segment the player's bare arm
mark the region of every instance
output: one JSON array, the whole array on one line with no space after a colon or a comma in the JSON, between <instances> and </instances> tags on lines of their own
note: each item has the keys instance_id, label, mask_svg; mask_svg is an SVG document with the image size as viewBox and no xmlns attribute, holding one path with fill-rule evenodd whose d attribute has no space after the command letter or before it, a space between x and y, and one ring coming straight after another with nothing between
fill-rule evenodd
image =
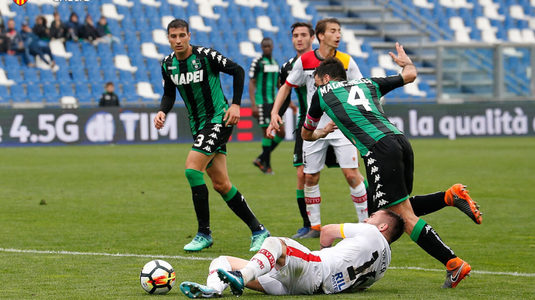
<instances>
[{"instance_id":1,"label":"player's bare arm","mask_svg":"<svg viewBox=\"0 0 535 300\"><path fill-rule=\"evenodd\" d=\"M252 113L253 117L257 118L259 117L259 113L258 108L256 105L255 93L256 91L256 79L252 78L251 78L249 82L249 84L248 89L251 103Z\"/></svg>"},{"instance_id":2,"label":"player's bare arm","mask_svg":"<svg viewBox=\"0 0 535 300\"><path fill-rule=\"evenodd\" d=\"M331 247L333 243L336 239L342 238L340 226L341 228L342 224L328 224L330 225L326 225L321 228L320 239L320 245L321 249Z\"/></svg>"},{"instance_id":3,"label":"player's bare arm","mask_svg":"<svg viewBox=\"0 0 535 300\"><path fill-rule=\"evenodd\" d=\"M280 130L280 126L282 123L282 119L279 115L279 111L286 98L287 98L291 91L291 87L286 83L282 85L277 93L276 98L274 101L273 106L271 113L271 119L270 124L266 130L266 134L268 138L273 138L272 132L273 130L278 131Z\"/></svg>"},{"instance_id":4,"label":"player's bare arm","mask_svg":"<svg viewBox=\"0 0 535 300\"><path fill-rule=\"evenodd\" d=\"M397 55L391 52L388 52L396 64L403 68L401 74L404 80L405 84L413 82L417 76L417 72L415 67L412 61L405 52L403 46L396 42L396 47Z\"/></svg>"},{"instance_id":5,"label":"player's bare arm","mask_svg":"<svg viewBox=\"0 0 535 300\"><path fill-rule=\"evenodd\" d=\"M314 141L325 137L330 133L337 129L338 128L333 121L331 121L323 128L312 131L303 127L301 133L303 140L310 141Z\"/></svg>"}]
</instances>

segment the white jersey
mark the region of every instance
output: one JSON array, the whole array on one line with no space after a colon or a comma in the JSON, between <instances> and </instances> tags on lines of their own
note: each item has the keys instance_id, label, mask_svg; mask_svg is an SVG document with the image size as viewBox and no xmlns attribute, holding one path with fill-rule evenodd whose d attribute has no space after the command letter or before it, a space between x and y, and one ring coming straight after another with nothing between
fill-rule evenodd
<instances>
[{"instance_id":1,"label":"white jersey","mask_svg":"<svg viewBox=\"0 0 535 300\"><path fill-rule=\"evenodd\" d=\"M313 73L323 60L317 56L315 49L304 54L297 59L291 71L286 80L286 83L294 88L306 85L307 89L307 107L310 107L311 100L313 95L316 90ZM336 50L334 58L335 57L341 61L345 68L348 80L359 79L363 77L355 61L347 54ZM324 139L345 138L340 130L336 130L330 134ZM324 113L318 125L318 128L323 128L331 119Z\"/></svg>"},{"instance_id":2,"label":"white jersey","mask_svg":"<svg viewBox=\"0 0 535 300\"><path fill-rule=\"evenodd\" d=\"M390 247L387 241L376 226L364 223L347 223L341 225L341 232L345 238L333 247L324 249L318 252L321 258L323 271L322 288L325 294L338 293L345 290L354 291L365 289L369 287L375 282L383 277L385 272L391 261L391 252Z\"/></svg>"},{"instance_id":3,"label":"white jersey","mask_svg":"<svg viewBox=\"0 0 535 300\"><path fill-rule=\"evenodd\" d=\"M323 293L327 294L361 290L370 287L373 283L382 278L391 260L391 253L389 244L376 226L364 223L347 223L341 225L340 229L344 239L333 247L316 251L312 251L292 239L279 237L286 245L286 264L278 270L274 268L267 274L258 277L259 282L267 294L274 295L290 295Z\"/></svg>"}]
</instances>

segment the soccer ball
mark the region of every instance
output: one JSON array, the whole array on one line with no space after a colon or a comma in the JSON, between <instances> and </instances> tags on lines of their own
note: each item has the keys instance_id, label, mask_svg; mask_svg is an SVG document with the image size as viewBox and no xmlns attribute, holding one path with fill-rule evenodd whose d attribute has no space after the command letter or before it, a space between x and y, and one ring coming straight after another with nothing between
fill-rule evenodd
<instances>
[{"instance_id":1,"label":"soccer ball","mask_svg":"<svg viewBox=\"0 0 535 300\"><path fill-rule=\"evenodd\" d=\"M176 279L175 272L173 268L170 264L165 261L161 260L152 260L146 264L141 271L140 276L140 280L141 286L144 290L150 294L166 294L171 290L175 283Z\"/></svg>"}]
</instances>

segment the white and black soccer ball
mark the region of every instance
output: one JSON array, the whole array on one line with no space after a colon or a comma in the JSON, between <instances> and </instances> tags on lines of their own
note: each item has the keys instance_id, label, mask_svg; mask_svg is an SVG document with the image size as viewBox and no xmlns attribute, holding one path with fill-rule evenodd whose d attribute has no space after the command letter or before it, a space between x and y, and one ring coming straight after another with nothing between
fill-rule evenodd
<instances>
[{"instance_id":1,"label":"white and black soccer ball","mask_svg":"<svg viewBox=\"0 0 535 300\"><path fill-rule=\"evenodd\" d=\"M175 284L176 278L175 272L173 268L170 264L165 261L161 260L152 260L146 264L141 271L140 276L140 280L141 286L144 290L150 294L165 294L169 292Z\"/></svg>"}]
</instances>

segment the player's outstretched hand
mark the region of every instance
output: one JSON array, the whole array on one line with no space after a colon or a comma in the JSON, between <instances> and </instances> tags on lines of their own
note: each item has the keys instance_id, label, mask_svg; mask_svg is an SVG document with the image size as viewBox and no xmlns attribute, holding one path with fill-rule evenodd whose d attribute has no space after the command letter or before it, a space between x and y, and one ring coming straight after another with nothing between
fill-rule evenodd
<instances>
[{"instance_id":1,"label":"player's outstretched hand","mask_svg":"<svg viewBox=\"0 0 535 300\"><path fill-rule=\"evenodd\" d=\"M397 57L394 53L390 52L389 53L392 58L396 64L397 64L401 67L404 67L408 65L412 65L413 64L411 60L405 52L403 46L396 42L396 45Z\"/></svg>"},{"instance_id":2,"label":"player's outstretched hand","mask_svg":"<svg viewBox=\"0 0 535 300\"><path fill-rule=\"evenodd\" d=\"M270 128L272 129L267 132L271 132L271 130L274 130L278 132L280 129L280 125L283 124L282 119L278 114L272 114L271 117L270 125L269 125L268 129Z\"/></svg>"},{"instance_id":3,"label":"player's outstretched hand","mask_svg":"<svg viewBox=\"0 0 535 300\"><path fill-rule=\"evenodd\" d=\"M235 125L239 122L240 118L240 106L236 104L232 104L227 110L223 119L224 123L225 121L225 126L231 126Z\"/></svg>"},{"instance_id":4,"label":"player's outstretched hand","mask_svg":"<svg viewBox=\"0 0 535 300\"><path fill-rule=\"evenodd\" d=\"M332 121L330 121L323 129L323 130L326 134L325 136L337 129L338 129L338 128L334 122Z\"/></svg>"},{"instance_id":5,"label":"player's outstretched hand","mask_svg":"<svg viewBox=\"0 0 535 300\"><path fill-rule=\"evenodd\" d=\"M270 125L267 127L266 132L266 137L270 139L273 139L275 134L275 131L273 127L270 122Z\"/></svg>"},{"instance_id":6,"label":"player's outstretched hand","mask_svg":"<svg viewBox=\"0 0 535 300\"><path fill-rule=\"evenodd\" d=\"M164 125L166 117L166 115L164 112L160 111L159 111L155 117L154 120L154 125L156 129L161 129Z\"/></svg>"}]
</instances>

